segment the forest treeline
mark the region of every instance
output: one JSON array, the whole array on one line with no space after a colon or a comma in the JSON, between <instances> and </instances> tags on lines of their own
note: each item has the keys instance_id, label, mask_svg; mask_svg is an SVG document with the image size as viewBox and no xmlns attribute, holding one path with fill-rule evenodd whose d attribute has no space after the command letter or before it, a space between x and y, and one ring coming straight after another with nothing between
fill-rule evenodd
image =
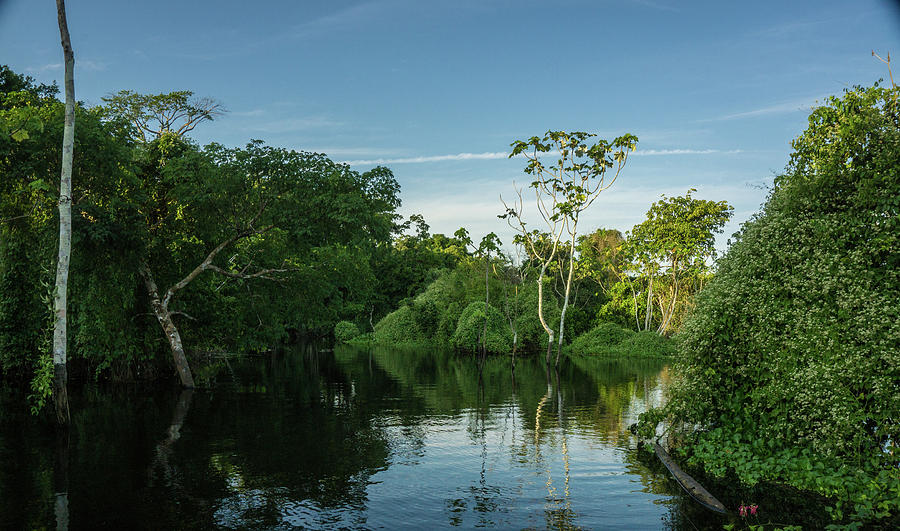
<instances>
[{"instance_id":1,"label":"forest treeline","mask_svg":"<svg viewBox=\"0 0 900 531\"><path fill-rule=\"evenodd\" d=\"M175 331L189 352L265 350L292 338L328 335L338 320L382 315L424 284L428 268L446 265L438 255L421 256L393 242L407 227L398 214L400 188L389 169L378 167L361 174L320 154L275 149L255 140L241 148L196 144L186 134L200 123L216 119L219 109L214 102L193 99L188 91L152 96L123 92L106 99L103 106L77 108L76 161L73 179L73 248L68 316L72 364L81 372L124 378L152 376L170 359ZM57 194L63 109L55 86L41 85L4 67L0 71L0 275L0 374L5 379L25 380L34 374L47 350L55 243Z\"/></svg>"},{"instance_id":2,"label":"forest treeline","mask_svg":"<svg viewBox=\"0 0 900 531\"><path fill-rule=\"evenodd\" d=\"M151 96L123 90L95 106L77 105L72 204L72 255L69 292L70 372L122 379L145 378L168 374L173 361L184 385L193 385L188 357L213 352L265 351L292 339L330 337L336 329L373 333L376 340L392 342L436 342L470 350L533 351L548 346L535 309L540 286L549 325L558 326L562 307L568 309L566 342L604 323L666 336L677 329L694 293L709 279L716 234L731 214L730 205L686 196L660 199L649 211L647 219L627 234L599 228L557 243L539 284L538 271L554 233L535 231L517 237L518 258L502 253L503 243L492 233L476 244L464 228L452 235L432 234L423 216L400 217L400 187L389 169L380 166L360 173L321 154L277 149L255 140L240 148L197 144L189 136L192 129L217 119L223 112L220 104L185 91ZM63 108L56 89L0 66L0 378L23 381L46 374L51 307ZM569 265L574 281L566 284Z\"/></svg>"}]
</instances>

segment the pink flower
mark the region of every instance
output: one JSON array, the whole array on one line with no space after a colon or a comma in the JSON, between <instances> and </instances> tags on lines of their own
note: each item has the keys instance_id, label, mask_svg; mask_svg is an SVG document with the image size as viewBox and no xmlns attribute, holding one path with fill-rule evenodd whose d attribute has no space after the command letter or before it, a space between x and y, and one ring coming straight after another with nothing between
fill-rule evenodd
<instances>
[{"instance_id":1,"label":"pink flower","mask_svg":"<svg viewBox=\"0 0 900 531\"><path fill-rule=\"evenodd\" d=\"M752 515L756 515L758 507L758 505L753 505L749 507L751 516Z\"/></svg>"},{"instance_id":2,"label":"pink flower","mask_svg":"<svg viewBox=\"0 0 900 531\"><path fill-rule=\"evenodd\" d=\"M743 517L747 516L747 511L748 507L742 504L739 508L739 513L741 517Z\"/></svg>"}]
</instances>

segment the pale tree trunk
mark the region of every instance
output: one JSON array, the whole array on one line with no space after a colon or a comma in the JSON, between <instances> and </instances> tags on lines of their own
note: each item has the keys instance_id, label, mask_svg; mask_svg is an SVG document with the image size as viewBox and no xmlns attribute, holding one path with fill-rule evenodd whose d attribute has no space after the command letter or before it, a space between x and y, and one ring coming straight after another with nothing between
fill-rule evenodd
<instances>
[{"instance_id":1,"label":"pale tree trunk","mask_svg":"<svg viewBox=\"0 0 900 531\"><path fill-rule=\"evenodd\" d=\"M629 281L629 286L632 292L633 297L634 309L634 315L636 324L636 328L639 332L641 330L640 326L639 317L639 308L638 303L637 294L634 288L633 281Z\"/></svg>"},{"instance_id":2,"label":"pale tree trunk","mask_svg":"<svg viewBox=\"0 0 900 531\"><path fill-rule=\"evenodd\" d=\"M653 277L652 272L648 278L648 291L646 305L647 303L645 314L645 321L643 330L649 330L650 323L652 318L652 313L653 301L652 297L653 291Z\"/></svg>"},{"instance_id":3,"label":"pale tree trunk","mask_svg":"<svg viewBox=\"0 0 900 531\"><path fill-rule=\"evenodd\" d=\"M482 361L486 358L487 354L486 345L486 337L488 325L488 315L489 293L489 272L490 254L488 253L485 257L485 286L486 290L485 295L485 315L482 339Z\"/></svg>"},{"instance_id":4,"label":"pale tree trunk","mask_svg":"<svg viewBox=\"0 0 900 531\"><path fill-rule=\"evenodd\" d=\"M504 292L506 315L510 329L513 335L512 344L512 364L515 365L515 361L517 346L517 333L516 318L518 314L518 285L513 285L514 292L513 305L511 308L508 293L505 289Z\"/></svg>"},{"instance_id":5,"label":"pale tree trunk","mask_svg":"<svg viewBox=\"0 0 900 531\"><path fill-rule=\"evenodd\" d=\"M546 363L549 368L554 336L554 331L548 325L545 320L543 312L543 280L548 262L543 265L537 281L538 285L538 314L540 322L545 331L548 335L548 343L546 355Z\"/></svg>"},{"instance_id":6,"label":"pale tree trunk","mask_svg":"<svg viewBox=\"0 0 900 531\"><path fill-rule=\"evenodd\" d=\"M71 248L71 186L74 144L74 57L67 24L64 0L57 0L58 23L64 56L65 70L65 119L60 180L59 217L59 243L54 302L54 312L55 316L53 340L54 394L57 417L60 424L68 424L70 419L67 390L67 289Z\"/></svg>"},{"instance_id":7,"label":"pale tree trunk","mask_svg":"<svg viewBox=\"0 0 900 531\"><path fill-rule=\"evenodd\" d=\"M657 332L661 335L664 335L666 329L671 321L675 311L676 307L678 293L677 272L677 259L673 259L671 266L672 270L672 281L673 285L670 291L672 295L672 299L669 305L668 310L664 313L662 322ZM661 311L665 310L661 306Z\"/></svg>"},{"instance_id":8,"label":"pale tree trunk","mask_svg":"<svg viewBox=\"0 0 900 531\"><path fill-rule=\"evenodd\" d=\"M158 288L153 277L146 264L141 264L139 271L142 277L149 296L153 312L161 326L169 344L173 357L173 361L178 372L183 387L189 389L194 388L195 385L180 335L168 307L167 300L163 301L160 297Z\"/></svg>"},{"instance_id":9,"label":"pale tree trunk","mask_svg":"<svg viewBox=\"0 0 900 531\"><path fill-rule=\"evenodd\" d=\"M569 302L574 270L574 257L576 237L577 219L573 225L571 245L570 247L569 268L564 295L564 300L563 307L561 311L557 353L554 366L558 366L559 361L564 338L564 328L565 318Z\"/></svg>"}]
</instances>

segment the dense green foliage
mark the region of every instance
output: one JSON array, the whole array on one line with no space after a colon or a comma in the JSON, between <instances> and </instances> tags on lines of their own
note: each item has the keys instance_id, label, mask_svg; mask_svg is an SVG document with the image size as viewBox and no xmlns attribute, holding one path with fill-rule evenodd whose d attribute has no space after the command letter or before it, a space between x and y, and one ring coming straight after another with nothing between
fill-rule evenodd
<instances>
[{"instance_id":1,"label":"dense green foliage","mask_svg":"<svg viewBox=\"0 0 900 531\"><path fill-rule=\"evenodd\" d=\"M666 417L694 460L716 475L732 471L746 484L773 479L832 498L832 516L862 521L900 516L900 340L900 111L897 100L900 90L875 87L849 90L811 112L808 129L793 142L794 153L761 212L742 227L682 331L676 369L677 378L667 407L644 417L645 429Z\"/></svg>"},{"instance_id":2,"label":"dense green foliage","mask_svg":"<svg viewBox=\"0 0 900 531\"><path fill-rule=\"evenodd\" d=\"M486 306L484 302L474 302L463 310L458 320L457 328L452 337L452 343L455 348L471 351L483 349L487 352L505 354L512 351L512 334L509 326L501 312L491 305Z\"/></svg>"},{"instance_id":3,"label":"dense green foliage","mask_svg":"<svg viewBox=\"0 0 900 531\"><path fill-rule=\"evenodd\" d=\"M334 337L336 342L341 343L347 343L360 336L361 333L358 326L354 323L349 321L340 321L335 325L334 332Z\"/></svg>"},{"instance_id":4,"label":"dense green foliage","mask_svg":"<svg viewBox=\"0 0 900 531\"><path fill-rule=\"evenodd\" d=\"M259 351L293 338L330 336L337 321L372 322L426 285L430 268L454 266L459 253L444 239L403 234L411 226L395 213L400 204L399 186L390 171L380 167L361 174L320 154L275 149L255 141L240 149L213 144L201 148L171 125L151 121L167 105L191 106L188 91L156 96L121 93L103 107L78 107L73 196L73 248L69 292L70 370L75 374L101 374L120 380L170 374L167 347L140 272L145 266L162 292L187 278L212 255L212 260L171 297L170 311L191 356L206 351ZM48 285L55 262L56 202L64 108L53 86L40 85L3 67L0 75L0 378L24 381L33 377L45 341ZM139 133L140 122L153 134Z\"/></svg>"},{"instance_id":5,"label":"dense green foliage","mask_svg":"<svg viewBox=\"0 0 900 531\"><path fill-rule=\"evenodd\" d=\"M605 322L576 338L568 347L568 352L573 355L580 356L627 357L667 357L673 355L675 350L673 341L652 331L642 331L636 332L622 327L612 322Z\"/></svg>"},{"instance_id":6,"label":"dense green foliage","mask_svg":"<svg viewBox=\"0 0 900 531\"><path fill-rule=\"evenodd\" d=\"M597 355L607 352L630 336L635 332L623 328L611 322L607 322L599 325L581 335L572 342L569 347L569 353L579 355Z\"/></svg>"},{"instance_id":7,"label":"dense green foliage","mask_svg":"<svg viewBox=\"0 0 900 531\"><path fill-rule=\"evenodd\" d=\"M724 201L717 202L692 198L690 189L685 196L663 198L652 205L648 211L646 220L634 226L623 244L619 255L623 272L618 275L633 296L633 303L627 306L633 311L636 326L642 330L655 330L661 334L670 334L677 330L694 294L702 287L703 280L709 275L711 262L715 257L715 235L720 232L733 213L733 208ZM638 309L643 306L644 314L640 316Z\"/></svg>"},{"instance_id":8,"label":"dense green foliage","mask_svg":"<svg viewBox=\"0 0 900 531\"><path fill-rule=\"evenodd\" d=\"M274 148L256 140L237 148L218 145L198 146L186 135L197 126L217 120L222 107L212 100L196 100L190 91L146 95L124 90L105 99L102 107L78 107L73 203L73 248L69 292L70 372L127 379L170 375L170 356L177 351L159 325L177 327L189 359L205 352L262 351L298 338L334 337L341 342L355 339L347 321L377 343L427 343L473 349L475 309L487 305L491 334L499 334L488 350L499 352L546 350L548 337L538 318L538 280L543 289L543 316L548 326L559 331L567 297L566 341L611 320L632 329L632 315L646 306L634 296L641 285L622 258L627 240L617 231L601 229L561 243L548 265L538 259L538 249L553 239L536 232L523 260L501 255L502 242L491 232L476 246L464 228L449 236L431 233L421 214L403 220L397 213L400 187L386 167L359 173L322 155ZM0 378L34 380L45 345L48 285L55 257L56 201L63 111L55 86L39 85L2 67L0 77ZM582 169L596 177L613 167L617 173L634 141L629 135L579 154L595 161ZM565 193L576 204L580 184Z\"/></svg>"},{"instance_id":9,"label":"dense green foliage","mask_svg":"<svg viewBox=\"0 0 900 531\"><path fill-rule=\"evenodd\" d=\"M373 340L378 343L395 345L412 344L423 342L424 336L416 320L413 309L410 306L404 305L387 315L375 325Z\"/></svg>"},{"instance_id":10,"label":"dense green foliage","mask_svg":"<svg viewBox=\"0 0 900 531\"><path fill-rule=\"evenodd\" d=\"M484 301L485 291L483 262L468 256L453 269L432 270L433 281L420 293L411 299L406 299L398 309L384 317L375 327L374 342L384 344L416 344L451 345L462 350L477 351L469 339L481 336L484 322ZM518 349L528 351L546 348L546 336L537 318L537 287L533 281L522 285L519 277L514 283L509 276L501 276L492 273L489 277L490 298L489 315L490 326L505 339L495 341L489 352L500 353L511 353L514 333ZM545 288L544 295L545 316L552 323L558 323L560 310L556 299ZM475 331L471 322L474 311L480 312L481 328ZM501 264L493 268L499 272L501 267L508 271L515 268L508 264Z\"/></svg>"}]
</instances>

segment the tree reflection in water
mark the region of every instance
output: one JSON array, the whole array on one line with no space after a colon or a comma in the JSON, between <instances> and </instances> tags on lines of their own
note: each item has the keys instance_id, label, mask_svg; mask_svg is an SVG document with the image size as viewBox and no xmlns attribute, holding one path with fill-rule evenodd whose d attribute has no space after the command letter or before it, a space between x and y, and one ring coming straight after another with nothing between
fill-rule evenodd
<instances>
[{"instance_id":1,"label":"tree reflection in water","mask_svg":"<svg viewBox=\"0 0 900 531\"><path fill-rule=\"evenodd\" d=\"M271 356L247 358L197 371L208 384L192 393L173 395L170 387L83 388L73 391L72 436L67 448L69 527L73 529L348 527L500 527L595 528L607 525L661 526L668 511L678 512L679 494L667 485L663 476L638 462L626 427L647 404L658 400L666 372L660 363L584 360L562 364L559 373L548 373L538 360L519 357L513 370L509 358L493 357L482 362L447 351L337 348L333 353L310 348ZM0 406L0 528L53 527L56 486L46 479L54 472L52 423L18 414L8 398ZM681 527L680 517L669 516L669 526Z\"/></svg>"}]
</instances>

